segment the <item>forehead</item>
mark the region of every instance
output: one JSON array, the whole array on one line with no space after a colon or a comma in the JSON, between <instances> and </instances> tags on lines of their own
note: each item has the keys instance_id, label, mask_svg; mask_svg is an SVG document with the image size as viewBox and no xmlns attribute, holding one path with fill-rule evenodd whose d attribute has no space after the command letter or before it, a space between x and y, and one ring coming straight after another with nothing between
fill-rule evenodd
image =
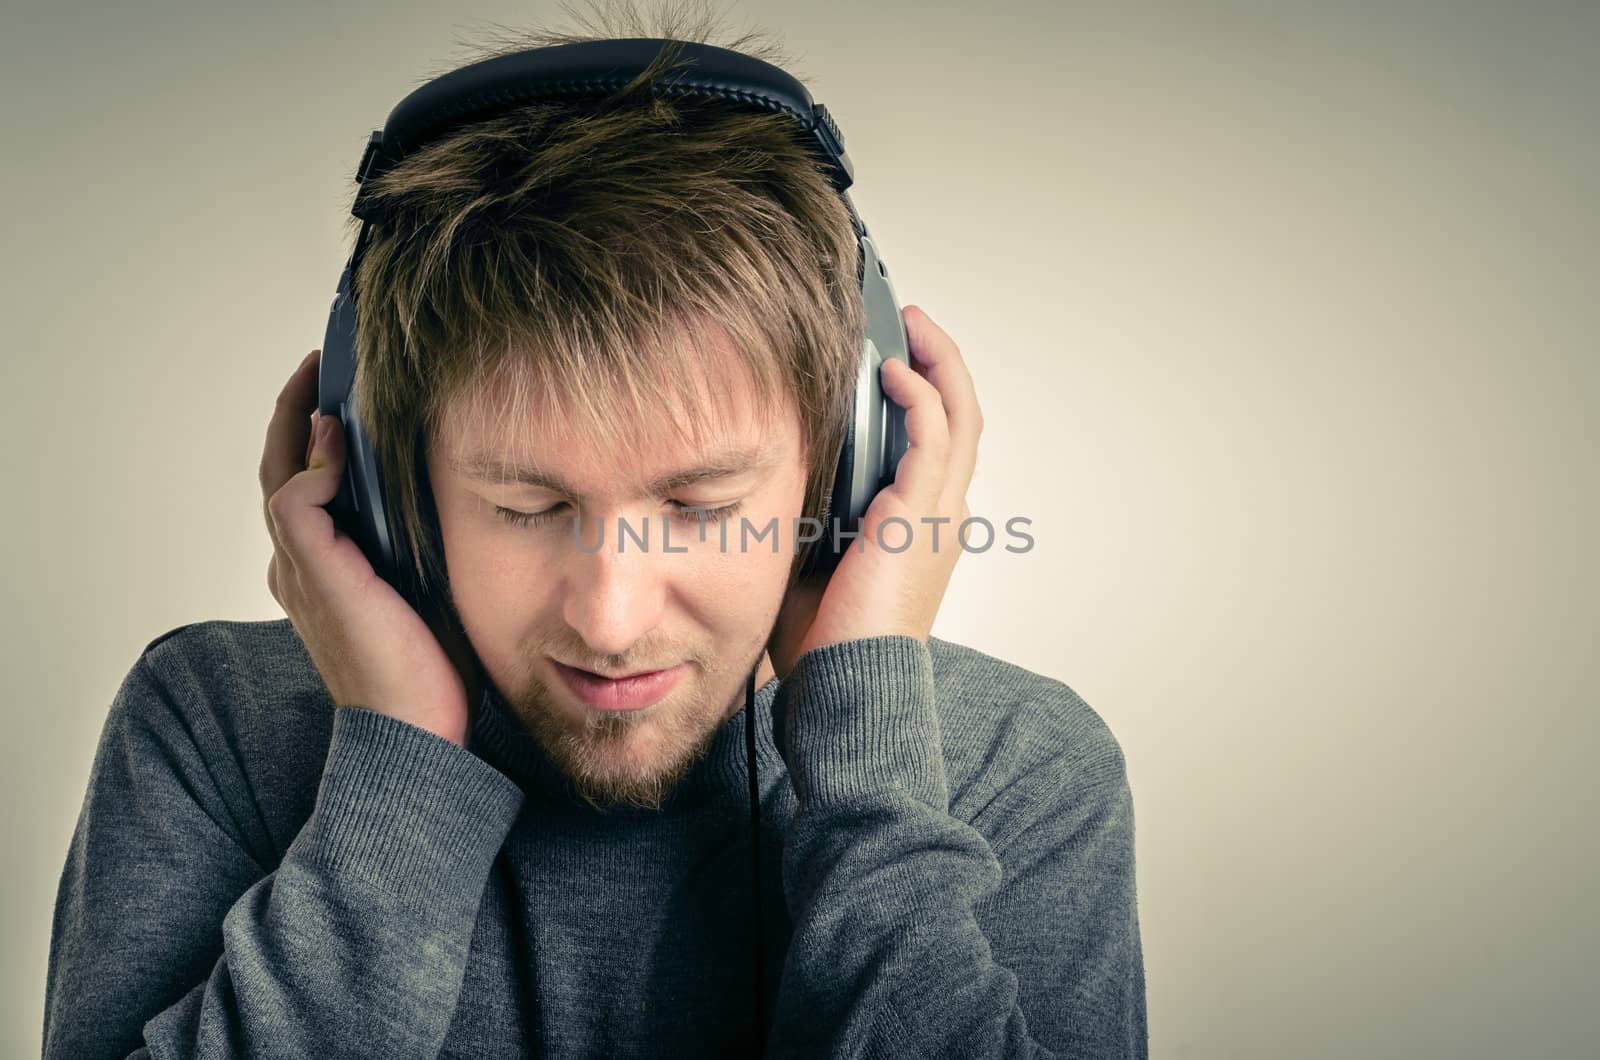
<instances>
[{"instance_id":1,"label":"forehead","mask_svg":"<svg viewBox=\"0 0 1600 1060\"><path fill-rule=\"evenodd\" d=\"M800 434L798 411L783 386L769 384L767 396L747 360L734 349L725 333L715 332L698 344L644 356L585 364L511 356L492 377L466 390L441 410L435 448L460 474L469 463L556 470L564 481L581 484L597 493L661 482L673 472L713 464L774 466L796 459Z\"/></svg>"}]
</instances>

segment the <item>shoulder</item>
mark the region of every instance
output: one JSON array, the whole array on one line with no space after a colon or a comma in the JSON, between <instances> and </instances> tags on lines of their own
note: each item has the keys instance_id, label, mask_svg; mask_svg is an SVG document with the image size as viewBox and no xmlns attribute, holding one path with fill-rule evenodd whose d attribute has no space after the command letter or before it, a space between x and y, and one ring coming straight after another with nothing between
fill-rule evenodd
<instances>
[{"instance_id":1,"label":"shoulder","mask_svg":"<svg viewBox=\"0 0 1600 1060\"><path fill-rule=\"evenodd\" d=\"M304 645L287 618L274 621L210 620L183 625L158 636L145 647L138 662L171 694L175 705L189 713L201 711L227 727L254 727L270 714L275 723L283 720L281 711L290 711L300 718L322 714L328 704L325 689Z\"/></svg>"},{"instance_id":2,"label":"shoulder","mask_svg":"<svg viewBox=\"0 0 1600 1060\"><path fill-rule=\"evenodd\" d=\"M938 716L950 790L952 814L997 838L1046 812L1124 796L1127 786L1126 762L1121 744L1103 717L1066 683L958 643L929 637Z\"/></svg>"},{"instance_id":3,"label":"shoulder","mask_svg":"<svg viewBox=\"0 0 1600 1060\"><path fill-rule=\"evenodd\" d=\"M134 664L107 719L106 738L124 741L130 753L144 758L143 767L178 769L196 784L206 784L235 811L239 828L282 852L313 805L332 730L333 706L323 683L292 624L286 618L275 621L209 620L176 627L150 641Z\"/></svg>"}]
</instances>

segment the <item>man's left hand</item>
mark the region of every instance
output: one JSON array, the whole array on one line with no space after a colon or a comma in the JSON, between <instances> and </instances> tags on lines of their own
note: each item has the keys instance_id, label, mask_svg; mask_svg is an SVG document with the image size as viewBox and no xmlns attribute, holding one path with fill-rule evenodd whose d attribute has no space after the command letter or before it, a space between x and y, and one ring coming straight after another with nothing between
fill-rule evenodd
<instances>
[{"instance_id":1,"label":"man's left hand","mask_svg":"<svg viewBox=\"0 0 1600 1060\"><path fill-rule=\"evenodd\" d=\"M887 359L879 370L882 386L889 398L906 410L908 448L898 464L893 481L875 496L864 515L858 539L846 539L848 547L828 580L805 579L789 588L767 647L778 678L786 678L801 655L814 647L876 636L907 635L926 643L962 547L956 533L970 514L965 495L972 478L983 421L971 377L956 343L918 307L910 304L902 309L912 364ZM820 544L830 540L832 527L826 527Z\"/></svg>"}]
</instances>

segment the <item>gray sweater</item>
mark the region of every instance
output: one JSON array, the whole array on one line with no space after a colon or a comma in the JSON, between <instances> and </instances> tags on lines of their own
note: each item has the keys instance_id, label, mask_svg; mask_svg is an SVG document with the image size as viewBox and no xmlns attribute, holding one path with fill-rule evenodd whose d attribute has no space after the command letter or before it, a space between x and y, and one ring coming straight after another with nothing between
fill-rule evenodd
<instances>
[{"instance_id":1,"label":"gray sweater","mask_svg":"<svg viewBox=\"0 0 1600 1060\"><path fill-rule=\"evenodd\" d=\"M754 1055L754 915L744 711L719 728L709 753L658 811L588 809L487 682L465 748L361 706L336 709L293 626L281 621L208 621L178 628L150 643L130 670L110 709L58 889L49 960L43 1043L45 1058L292 1058L711 1057ZM940 638L879 637L816 648L758 691L756 711L768 1057L1146 1057L1145 981L1136 903L1133 806L1120 746L1099 715L1066 685Z\"/></svg>"}]
</instances>

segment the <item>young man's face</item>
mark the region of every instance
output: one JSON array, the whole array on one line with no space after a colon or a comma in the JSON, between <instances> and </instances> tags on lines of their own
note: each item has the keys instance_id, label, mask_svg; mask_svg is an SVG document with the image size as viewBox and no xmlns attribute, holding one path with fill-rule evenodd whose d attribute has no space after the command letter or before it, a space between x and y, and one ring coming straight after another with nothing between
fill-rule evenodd
<instances>
[{"instance_id":1,"label":"young man's face","mask_svg":"<svg viewBox=\"0 0 1600 1060\"><path fill-rule=\"evenodd\" d=\"M792 406L774 414L765 433L757 421L753 383L724 353L705 393L721 394L732 414L716 417L716 436L697 448L663 428L641 452L591 430L557 431L534 421L517 437L497 436L491 426L449 422L428 453L429 474L444 541L452 601L486 674L553 761L595 800L653 806L695 762L722 723L740 706L747 676L760 664L759 684L773 673L763 653L782 601L793 554L792 527L802 508L805 484L800 423ZM672 686L642 709L608 709L589 705L563 674L566 667L612 676L676 668ZM504 484L471 473L466 463L477 458L536 468L559 484ZM658 491L651 485L671 473L692 471L724 462L731 471ZM685 507L718 508L737 503L740 508L727 518L725 549L720 524L681 510ZM741 517L759 531L776 519L776 532L741 549ZM527 513L552 512L546 521L514 526L496 507ZM606 698L618 689L590 682L594 694ZM619 544L619 519L635 531Z\"/></svg>"}]
</instances>

